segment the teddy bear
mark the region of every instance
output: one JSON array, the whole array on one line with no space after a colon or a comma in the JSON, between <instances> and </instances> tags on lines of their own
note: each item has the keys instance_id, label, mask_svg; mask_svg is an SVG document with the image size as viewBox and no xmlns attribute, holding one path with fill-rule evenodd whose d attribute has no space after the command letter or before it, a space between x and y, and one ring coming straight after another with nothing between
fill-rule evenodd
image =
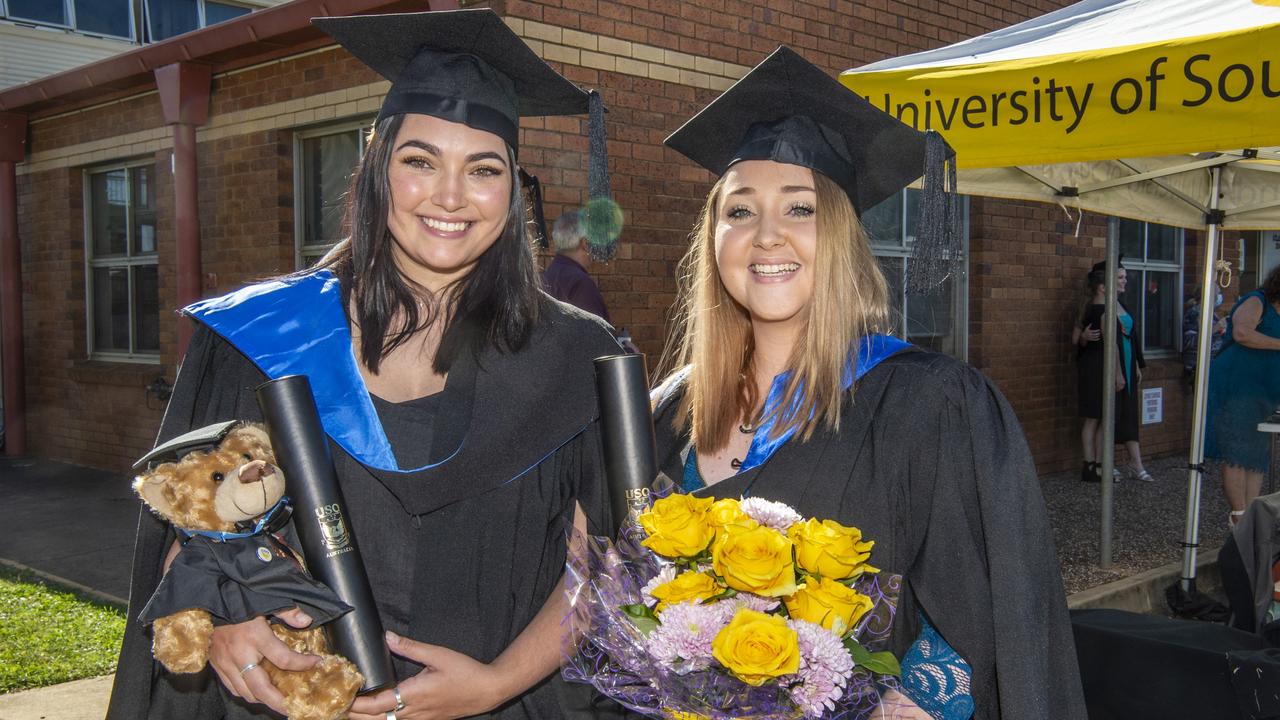
<instances>
[{"instance_id":1,"label":"teddy bear","mask_svg":"<svg viewBox=\"0 0 1280 720\"><path fill-rule=\"evenodd\" d=\"M300 558L283 536L289 513L283 473L276 467L268 433L257 423L228 422L202 428L157 447L134 466L143 470L132 483L135 491L151 511L174 526L182 545L140 617L153 626L153 656L171 673L195 673L206 667L214 626L239 622L298 606L314 620L309 628L297 629L274 622L269 627L293 651L321 656L321 661L309 670L286 672L264 658L257 663L286 698L287 714L293 720L331 720L344 717L364 679L350 661L332 653L321 625L352 610L327 587L308 576Z\"/></svg>"}]
</instances>

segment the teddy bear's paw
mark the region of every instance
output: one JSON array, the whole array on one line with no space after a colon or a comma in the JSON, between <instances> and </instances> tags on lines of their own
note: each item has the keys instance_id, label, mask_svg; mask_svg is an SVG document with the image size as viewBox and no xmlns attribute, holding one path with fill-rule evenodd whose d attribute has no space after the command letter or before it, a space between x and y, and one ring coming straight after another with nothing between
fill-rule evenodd
<instances>
[{"instance_id":1,"label":"teddy bear's paw","mask_svg":"<svg viewBox=\"0 0 1280 720\"><path fill-rule=\"evenodd\" d=\"M345 715L363 683L363 677L351 662L339 656L324 655L316 666L309 670L287 673L287 678L283 677L275 684L286 696L286 709L290 720L337 720Z\"/></svg>"},{"instance_id":2,"label":"teddy bear's paw","mask_svg":"<svg viewBox=\"0 0 1280 720\"><path fill-rule=\"evenodd\" d=\"M213 626L209 614L202 610L191 609L182 611L166 617L157 619L153 624L153 655L170 673L198 673L207 663L212 636Z\"/></svg>"}]
</instances>

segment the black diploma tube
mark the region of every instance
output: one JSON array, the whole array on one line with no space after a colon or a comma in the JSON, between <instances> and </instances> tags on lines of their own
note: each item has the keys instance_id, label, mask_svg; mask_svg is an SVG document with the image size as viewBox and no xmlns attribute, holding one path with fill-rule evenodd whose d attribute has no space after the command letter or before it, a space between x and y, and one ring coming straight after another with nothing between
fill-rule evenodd
<instances>
[{"instance_id":1,"label":"black diploma tube","mask_svg":"<svg viewBox=\"0 0 1280 720\"><path fill-rule=\"evenodd\" d=\"M326 435L323 429L308 378L304 375L291 375L267 382L256 388L257 396L279 466L286 478L287 492L294 505L293 520L310 573L355 610L328 624L330 639L336 651L355 664L364 677L362 694L393 685L395 678L390 655L365 568L349 522Z\"/></svg>"},{"instance_id":2,"label":"black diploma tube","mask_svg":"<svg viewBox=\"0 0 1280 720\"><path fill-rule=\"evenodd\" d=\"M622 528L626 518L634 518L649 508L651 487L656 475L656 442L650 405L644 356L637 354L623 354L594 359L600 410L600 420L606 477L615 521L614 536Z\"/></svg>"}]
</instances>

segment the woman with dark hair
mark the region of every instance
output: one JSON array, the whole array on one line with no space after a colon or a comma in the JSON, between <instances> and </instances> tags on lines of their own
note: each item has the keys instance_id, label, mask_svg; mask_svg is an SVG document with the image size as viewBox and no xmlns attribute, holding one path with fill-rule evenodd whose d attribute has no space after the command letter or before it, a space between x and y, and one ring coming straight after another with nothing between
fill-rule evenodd
<instances>
[{"instance_id":1,"label":"woman with dark hair","mask_svg":"<svg viewBox=\"0 0 1280 720\"><path fill-rule=\"evenodd\" d=\"M1221 461L1224 493L1230 507L1229 522L1233 527L1250 503L1260 493L1261 480L1269 459L1269 436L1257 431L1256 425L1280 408L1280 266L1270 272L1261 286L1238 300L1228 317L1228 325L1222 349L1211 363L1207 409L1206 458Z\"/></svg>"},{"instance_id":2,"label":"woman with dark hair","mask_svg":"<svg viewBox=\"0 0 1280 720\"><path fill-rule=\"evenodd\" d=\"M540 291L526 226L516 154L520 115L585 113L589 96L546 65L489 10L318 19L348 50L393 82L354 180L347 210L351 233L316 269L264 282L185 309L198 325L160 431L161 441L219 420L260 418L253 389L266 379L299 373L309 375L376 602L395 661L397 687L356 699L349 716L357 720L464 717L561 718L554 670L561 658L561 621L567 610L561 587L568 528L601 533L609 526L607 497L596 480L598 445L592 359L620 350L602 321L552 300ZM317 658L292 652L258 618L214 629L209 673L178 677L155 669L144 627L131 623L123 644L109 718L273 718L283 699L260 665L302 669ZM131 595L132 617L154 589L176 545L171 530L144 512L140 522ZM276 618L300 627L310 620L295 609Z\"/></svg>"},{"instance_id":3,"label":"woman with dark hair","mask_svg":"<svg viewBox=\"0 0 1280 720\"><path fill-rule=\"evenodd\" d=\"M1088 301L1073 331L1072 341L1078 348L1078 413L1082 420L1081 436L1084 459L1081 480L1091 482L1100 481L1100 460L1105 440L1100 426L1104 395L1102 384L1104 359L1102 333L1106 302L1105 261L1095 264L1088 275ZM1115 381L1115 412L1114 443L1124 445L1128 455L1129 470L1133 478L1148 482L1156 479L1144 468L1139 441L1140 409L1139 386L1145 364L1133 317L1117 298L1116 338L1118 358ZM1121 264L1116 271L1117 295L1123 293L1127 284L1127 271ZM1118 468L1113 471L1113 478L1118 481L1122 474Z\"/></svg>"},{"instance_id":4,"label":"woman with dark hair","mask_svg":"<svg viewBox=\"0 0 1280 720\"><path fill-rule=\"evenodd\" d=\"M1033 463L1015 415L993 384L970 366L947 356L918 349L890 335L888 290L858 216L924 174L919 262L945 264L934 249L959 210L941 190L947 149L938 136L922 134L877 109L783 46L667 139L666 144L720 177L709 193L682 267L675 325L663 365L670 373L654 394L658 465L685 490L703 497L768 499L787 503L800 513L858 527L875 544L873 559L884 574L904 580L888 643L902 661L901 681L882 688L880 709L871 717L910 719L944 718L1075 719L1085 715L1063 590Z\"/></svg>"}]
</instances>

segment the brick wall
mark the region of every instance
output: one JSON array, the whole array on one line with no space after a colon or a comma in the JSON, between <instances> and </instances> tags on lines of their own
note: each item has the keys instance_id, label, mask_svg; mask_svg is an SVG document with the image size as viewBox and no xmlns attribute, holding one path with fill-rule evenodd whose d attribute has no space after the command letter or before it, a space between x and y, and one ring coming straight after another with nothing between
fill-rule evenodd
<instances>
[{"instance_id":1,"label":"brick wall","mask_svg":"<svg viewBox=\"0 0 1280 720\"><path fill-rule=\"evenodd\" d=\"M656 355L665 339L666 314L673 298L675 268L712 177L660 144L667 135L780 43L788 43L832 73L884 57L945 44L1058 8L1065 1L1013 5L973 2L769 2L649 0L509 0L491 3L540 54L577 83L602 89L607 104L613 190L626 218L623 242L613 263L593 268L616 324L627 327L643 350ZM162 123L157 96L153 93L33 123L30 161L20 168L20 227L23 241L31 444L36 454L119 470L149 446L162 411L141 389L159 374L172 381L176 365L169 131ZM200 216L207 295L293 268L293 136L297 130L373 116L388 85L341 50L324 49L215 77L209 123L199 131ZM971 204L970 361L993 377L1019 413L1042 471L1074 468L1078 460L1074 351L1068 339L1085 271L1104 252L1106 225L1102 218L1086 217L1079 231L1057 206L978 198ZM81 172L99 163L136 157L152 158L160 185L160 255L163 352L159 366L86 361ZM548 222L586 200L586 120L574 117L525 120L520 160L543 181ZM1182 451L1188 403L1177 361L1152 361L1146 379L1165 388L1165 421L1142 429L1147 454ZM1187 251L1189 279L1197 249Z\"/></svg>"}]
</instances>

